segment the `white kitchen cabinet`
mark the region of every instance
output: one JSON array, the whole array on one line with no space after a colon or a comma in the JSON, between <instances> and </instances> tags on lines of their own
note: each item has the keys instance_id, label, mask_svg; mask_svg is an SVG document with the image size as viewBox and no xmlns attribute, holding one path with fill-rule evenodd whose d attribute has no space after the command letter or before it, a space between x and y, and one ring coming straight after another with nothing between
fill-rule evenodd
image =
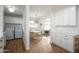
<instances>
[{"instance_id":1,"label":"white kitchen cabinet","mask_svg":"<svg viewBox=\"0 0 79 59\"><path fill-rule=\"evenodd\" d=\"M65 35L60 35L59 33L60 37L60 43L61 41L60 46L64 48L65 48L66 44Z\"/></svg>"},{"instance_id":2,"label":"white kitchen cabinet","mask_svg":"<svg viewBox=\"0 0 79 59\"><path fill-rule=\"evenodd\" d=\"M54 42L52 43L56 43L56 37L55 39L56 36L54 32L50 34L53 36L51 36L51 40L52 42L50 43Z\"/></svg>"},{"instance_id":3,"label":"white kitchen cabinet","mask_svg":"<svg viewBox=\"0 0 79 59\"><path fill-rule=\"evenodd\" d=\"M51 40L52 42L50 43L54 42L52 43L56 43L56 42L55 38L56 40L56 36L54 32L51 33L52 37L51 35Z\"/></svg>"},{"instance_id":4,"label":"white kitchen cabinet","mask_svg":"<svg viewBox=\"0 0 79 59\"><path fill-rule=\"evenodd\" d=\"M61 46L62 44L62 37L61 39L62 36L58 34L59 40L59 46L63 47Z\"/></svg>"},{"instance_id":5,"label":"white kitchen cabinet","mask_svg":"<svg viewBox=\"0 0 79 59\"><path fill-rule=\"evenodd\" d=\"M56 32L55 35L55 43L58 44L58 37Z\"/></svg>"},{"instance_id":6,"label":"white kitchen cabinet","mask_svg":"<svg viewBox=\"0 0 79 59\"><path fill-rule=\"evenodd\" d=\"M74 38L71 36L67 36L66 41L66 49L72 52L74 52Z\"/></svg>"},{"instance_id":7,"label":"white kitchen cabinet","mask_svg":"<svg viewBox=\"0 0 79 59\"><path fill-rule=\"evenodd\" d=\"M62 25L64 22L64 11L62 10L60 10L56 12L55 15L55 25Z\"/></svg>"},{"instance_id":8,"label":"white kitchen cabinet","mask_svg":"<svg viewBox=\"0 0 79 59\"><path fill-rule=\"evenodd\" d=\"M61 39L61 45L60 46L71 52L75 51L74 50L74 45L73 41L74 43L73 39L74 40L72 36L66 35L60 35L62 36Z\"/></svg>"},{"instance_id":9,"label":"white kitchen cabinet","mask_svg":"<svg viewBox=\"0 0 79 59\"><path fill-rule=\"evenodd\" d=\"M61 35L58 33L58 39L57 37L58 43L58 45L61 46L62 44L62 40L64 42Z\"/></svg>"},{"instance_id":10,"label":"white kitchen cabinet","mask_svg":"<svg viewBox=\"0 0 79 59\"><path fill-rule=\"evenodd\" d=\"M59 46L71 52L74 52L74 42L73 44L74 40L73 36L61 34L62 33L55 33L55 39L53 40L53 44L54 43Z\"/></svg>"},{"instance_id":11,"label":"white kitchen cabinet","mask_svg":"<svg viewBox=\"0 0 79 59\"><path fill-rule=\"evenodd\" d=\"M55 43L58 45L60 45L60 37L58 33L55 33Z\"/></svg>"},{"instance_id":12,"label":"white kitchen cabinet","mask_svg":"<svg viewBox=\"0 0 79 59\"><path fill-rule=\"evenodd\" d=\"M58 26L75 26L76 24L76 19L75 21L76 17L76 6L70 6L65 8L64 8L60 10L56 11L55 16L55 25Z\"/></svg>"}]
</instances>

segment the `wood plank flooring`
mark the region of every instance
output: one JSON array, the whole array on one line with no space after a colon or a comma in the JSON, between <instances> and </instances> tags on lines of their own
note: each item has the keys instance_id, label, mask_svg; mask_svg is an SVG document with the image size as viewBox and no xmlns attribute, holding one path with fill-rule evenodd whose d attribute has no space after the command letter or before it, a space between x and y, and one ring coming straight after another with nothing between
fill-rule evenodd
<instances>
[{"instance_id":1,"label":"wood plank flooring","mask_svg":"<svg viewBox=\"0 0 79 59\"><path fill-rule=\"evenodd\" d=\"M62 49L54 45L52 45L48 42L49 41L45 39L37 40L32 39L34 40L31 39L30 50L28 51L26 51L24 46L23 39L18 39L14 40L6 41L6 45L5 50L9 50L8 51L4 53L9 53L7 52L12 53L67 53L67 51L65 51Z\"/></svg>"},{"instance_id":2,"label":"wood plank flooring","mask_svg":"<svg viewBox=\"0 0 79 59\"><path fill-rule=\"evenodd\" d=\"M26 51L24 45L23 40L21 39L17 39L13 40L7 40L6 43L5 50L8 50L5 52L16 53L20 53Z\"/></svg>"}]
</instances>

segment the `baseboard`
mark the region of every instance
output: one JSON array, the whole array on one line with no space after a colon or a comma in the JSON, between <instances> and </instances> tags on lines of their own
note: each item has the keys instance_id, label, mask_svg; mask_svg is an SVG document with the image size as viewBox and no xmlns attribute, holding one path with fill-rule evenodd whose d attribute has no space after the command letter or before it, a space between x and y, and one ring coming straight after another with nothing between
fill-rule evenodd
<instances>
[{"instance_id":1,"label":"baseboard","mask_svg":"<svg viewBox=\"0 0 79 59\"><path fill-rule=\"evenodd\" d=\"M66 49L60 46L55 43L51 42L53 43L50 44L56 46L64 51L67 51L65 52L69 53L71 52Z\"/></svg>"}]
</instances>

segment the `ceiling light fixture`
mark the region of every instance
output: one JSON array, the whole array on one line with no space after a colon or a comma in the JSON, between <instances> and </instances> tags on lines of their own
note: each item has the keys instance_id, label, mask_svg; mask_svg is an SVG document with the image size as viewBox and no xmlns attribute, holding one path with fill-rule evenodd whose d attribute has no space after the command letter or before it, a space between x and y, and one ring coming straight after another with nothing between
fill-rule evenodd
<instances>
[{"instance_id":1,"label":"ceiling light fixture","mask_svg":"<svg viewBox=\"0 0 79 59\"><path fill-rule=\"evenodd\" d=\"M15 10L15 8L13 7L9 7L9 10L12 14Z\"/></svg>"}]
</instances>

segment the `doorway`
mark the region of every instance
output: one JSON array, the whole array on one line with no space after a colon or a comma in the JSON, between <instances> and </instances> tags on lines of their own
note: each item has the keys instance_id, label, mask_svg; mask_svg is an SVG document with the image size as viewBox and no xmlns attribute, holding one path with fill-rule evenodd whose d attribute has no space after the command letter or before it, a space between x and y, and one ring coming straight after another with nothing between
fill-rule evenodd
<instances>
[{"instance_id":1,"label":"doorway","mask_svg":"<svg viewBox=\"0 0 79 59\"><path fill-rule=\"evenodd\" d=\"M16 53L17 52L23 52L24 50L23 36L23 32L22 23L23 17L22 12L24 8L24 6L20 5L4 5L4 30L6 38L6 42L4 50L6 50L4 52Z\"/></svg>"},{"instance_id":2,"label":"doorway","mask_svg":"<svg viewBox=\"0 0 79 59\"><path fill-rule=\"evenodd\" d=\"M30 28L30 32L29 33L30 33L30 52L40 52L41 53L41 52L51 52L52 48L51 48L51 44L50 43L51 42L51 38L50 38L50 30L51 30L51 18L50 15L48 15L48 13L49 11L47 11L48 8L50 8L49 6L39 6L39 5L34 6L32 5L30 6L29 27ZM48 15L48 16L47 15Z\"/></svg>"}]
</instances>

